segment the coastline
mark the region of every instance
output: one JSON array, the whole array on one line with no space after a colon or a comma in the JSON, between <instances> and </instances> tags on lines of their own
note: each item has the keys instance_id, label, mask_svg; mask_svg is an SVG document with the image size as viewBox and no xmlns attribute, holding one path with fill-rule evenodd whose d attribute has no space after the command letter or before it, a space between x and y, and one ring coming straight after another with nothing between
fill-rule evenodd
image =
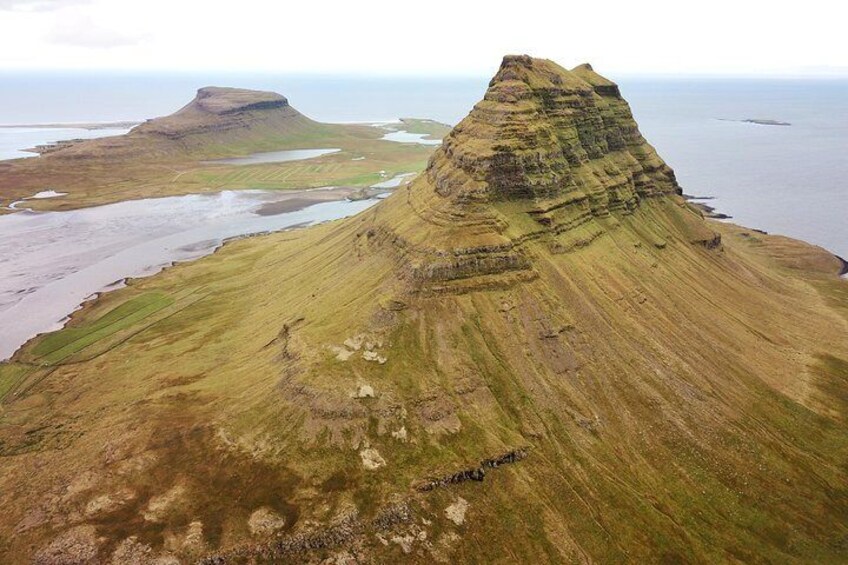
<instances>
[{"instance_id":1,"label":"coastline","mask_svg":"<svg viewBox=\"0 0 848 565\"><path fill-rule=\"evenodd\" d=\"M711 220L715 220L725 225L731 225L744 230L767 236L779 237L788 240L801 243L814 249L820 249L837 260L842 265L835 274L839 278L848 280L848 261L841 256L834 252L817 244L798 238L777 233L772 233L765 230L733 222L728 220L733 220L733 216L720 212L715 212L716 208L704 203L703 201L715 200L715 196L695 196L686 194L682 194L682 196L688 204L702 213L704 217Z\"/></svg>"},{"instance_id":2,"label":"coastline","mask_svg":"<svg viewBox=\"0 0 848 565\"><path fill-rule=\"evenodd\" d=\"M8 340L0 344L1 363L14 357L28 343L38 336L64 329L71 318L89 303L96 303L102 295L129 285L129 281L154 277L174 265L194 262L215 253L226 244L235 240L276 233L323 223L355 214L371 205L367 200L377 203L376 194L369 197L355 198L360 189L331 187L324 189L307 189L284 194L282 200L276 202L258 201L252 212L257 221L263 222L256 231L245 231L234 235L222 234L215 245L203 247L203 253L172 260L165 263L154 262L135 265L132 269L122 269L128 276L120 277L120 270L110 273L117 276L104 285L109 268L104 270L97 266L114 261L117 255L108 255L73 273L98 270L103 274L94 276L103 280L84 286L88 294L79 293L78 300L71 308L71 301L58 301L56 309L38 307L37 303L13 302L5 313L14 320L14 311L36 305L36 310L41 314L37 321L27 325L35 333L25 334L26 328L15 330L10 326L7 332L2 332ZM305 211L314 206L331 206L345 201L349 204L339 211L328 214L325 208L319 208L313 213ZM41 295L43 300L50 297L50 290ZM47 317L53 317L54 322L47 323ZM270 209L260 212L265 207L271 205ZM273 220L273 216L280 216L280 220ZM37 293L46 288L38 287ZM39 325L45 329L38 330ZM305 212L299 215L290 215Z\"/></svg>"}]
</instances>

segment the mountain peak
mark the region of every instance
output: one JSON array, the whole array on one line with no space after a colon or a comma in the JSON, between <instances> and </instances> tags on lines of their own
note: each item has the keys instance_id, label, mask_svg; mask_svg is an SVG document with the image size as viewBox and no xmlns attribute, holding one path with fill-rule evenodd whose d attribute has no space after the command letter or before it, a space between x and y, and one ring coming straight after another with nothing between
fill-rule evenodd
<instances>
[{"instance_id":1,"label":"mountain peak","mask_svg":"<svg viewBox=\"0 0 848 565\"><path fill-rule=\"evenodd\" d=\"M652 201L676 217L684 232L674 236L713 247L719 245L718 237L696 213L681 213L682 199L674 174L641 135L626 102L622 99L616 85L584 65L570 71L551 61L522 55L507 55L484 96L444 140L442 146L433 154L426 170L407 189L407 201L415 216L398 213L401 218L388 227L410 252L405 253L415 280L431 288L463 287L485 284L509 285L535 275L534 260L526 251L527 241L539 241L552 253L564 253L589 244L600 236L616 230L623 219ZM650 240L658 246L665 246L665 228ZM646 214L632 221L651 232Z\"/></svg>"},{"instance_id":2,"label":"mountain peak","mask_svg":"<svg viewBox=\"0 0 848 565\"><path fill-rule=\"evenodd\" d=\"M283 96L274 92L225 87L206 86L198 89L195 99L182 110L193 108L219 115L229 114L246 111L279 108L288 106L288 100Z\"/></svg>"},{"instance_id":3,"label":"mountain peak","mask_svg":"<svg viewBox=\"0 0 848 565\"><path fill-rule=\"evenodd\" d=\"M522 199L544 200L580 197L588 200L594 210L601 212L614 208L633 208L641 197L664 193L680 193L673 173L641 135L626 102L621 97L617 85L593 71L589 65L582 65L570 71L549 60L532 58L526 55L509 55L504 58L483 99L451 133L430 163L428 175L440 195L462 201L491 201Z\"/></svg>"}]
</instances>

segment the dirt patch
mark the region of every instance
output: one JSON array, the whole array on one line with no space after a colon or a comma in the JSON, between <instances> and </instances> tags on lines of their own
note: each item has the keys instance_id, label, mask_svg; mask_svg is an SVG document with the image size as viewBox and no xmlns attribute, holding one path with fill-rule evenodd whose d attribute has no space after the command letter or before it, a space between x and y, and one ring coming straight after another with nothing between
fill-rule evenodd
<instances>
[{"instance_id":1,"label":"dirt patch","mask_svg":"<svg viewBox=\"0 0 848 565\"><path fill-rule=\"evenodd\" d=\"M369 470L375 470L386 465L386 461L375 448L367 448L359 452L361 458L363 467Z\"/></svg>"},{"instance_id":2,"label":"dirt patch","mask_svg":"<svg viewBox=\"0 0 848 565\"><path fill-rule=\"evenodd\" d=\"M458 497L456 501L445 509L445 514L449 520L450 520L456 525L462 525L465 521L465 517L469 504L465 499Z\"/></svg>"}]
</instances>

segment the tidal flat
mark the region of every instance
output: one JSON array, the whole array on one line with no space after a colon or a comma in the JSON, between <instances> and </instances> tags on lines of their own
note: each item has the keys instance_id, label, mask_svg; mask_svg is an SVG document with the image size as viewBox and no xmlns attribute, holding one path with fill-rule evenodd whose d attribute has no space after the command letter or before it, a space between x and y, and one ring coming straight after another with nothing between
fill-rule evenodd
<instances>
[{"instance_id":1,"label":"tidal flat","mask_svg":"<svg viewBox=\"0 0 848 565\"><path fill-rule=\"evenodd\" d=\"M37 334L61 328L69 315L92 295L122 285L125 278L149 276L176 262L188 261L212 253L228 239L310 225L355 214L377 203L375 199L345 200L355 189L331 188L294 191L246 190L129 201L108 205L61 212L38 212L26 210L0 217L0 245L4 250L4 269L0 270L0 360L10 357L18 347Z\"/></svg>"}]
</instances>

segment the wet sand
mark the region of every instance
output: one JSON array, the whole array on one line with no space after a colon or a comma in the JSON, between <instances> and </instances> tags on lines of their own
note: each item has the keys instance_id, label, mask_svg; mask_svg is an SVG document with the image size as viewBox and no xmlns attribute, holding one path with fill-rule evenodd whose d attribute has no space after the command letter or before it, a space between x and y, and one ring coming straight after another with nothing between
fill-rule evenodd
<instances>
[{"instance_id":1,"label":"wet sand","mask_svg":"<svg viewBox=\"0 0 848 565\"><path fill-rule=\"evenodd\" d=\"M264 204L254 212L261 216L269 216L297 211L313 204L347 199L358 193L362 189L350 187L334 187L330 188L323 188L293 191L285 191L285 196Z\"/></svg>"}]
</instances>

